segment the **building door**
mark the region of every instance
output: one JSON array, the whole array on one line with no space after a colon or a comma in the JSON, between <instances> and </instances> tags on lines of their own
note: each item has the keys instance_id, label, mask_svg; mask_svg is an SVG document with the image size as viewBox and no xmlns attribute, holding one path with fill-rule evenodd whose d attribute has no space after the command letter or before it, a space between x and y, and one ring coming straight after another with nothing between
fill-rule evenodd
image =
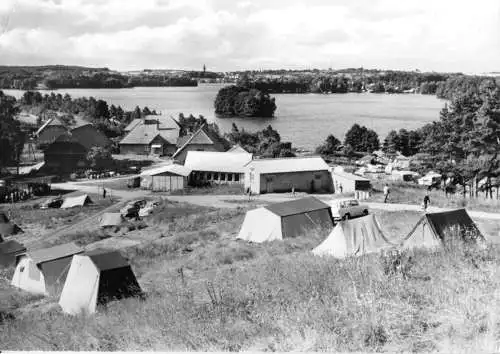
<instances>
[{"instance_id":1,"label":"building door","mask_svg":"<svg viewBox=\"0 0 500 354\"><path fill-rule=\"evenodd\" d=\"M273 176L267 176L266 179L266 192L268 193L272 193L274 192L273 185Z\"/></svg>"},{"instance_id":2,"label":"building door","mask_svg":"<svg viewBox=\"0 0 500 354\"><path fill-rule=\"evenodd\" d=\"M314 175L313 184L313 191L316 192L321 190L322 188L322 181L321 176L320 174L316 174Z\"/></svg>"}]
</instances>

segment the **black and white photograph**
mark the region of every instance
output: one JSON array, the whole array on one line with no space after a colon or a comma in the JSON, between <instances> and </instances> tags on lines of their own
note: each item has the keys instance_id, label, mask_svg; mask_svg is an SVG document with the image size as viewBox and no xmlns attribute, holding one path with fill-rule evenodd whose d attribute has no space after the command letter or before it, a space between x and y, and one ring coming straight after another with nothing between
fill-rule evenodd
<instances>
[{"instance_id":1,"label":"black and white photograph","mask_svg":"<svg viewBox=\"0 0 500 354\"><path fill-rule=\"evenodd\" d=\"M275 352L500 353L500 1L493 0L0 0L0 352Z\"/></svg>"}]
</instances>

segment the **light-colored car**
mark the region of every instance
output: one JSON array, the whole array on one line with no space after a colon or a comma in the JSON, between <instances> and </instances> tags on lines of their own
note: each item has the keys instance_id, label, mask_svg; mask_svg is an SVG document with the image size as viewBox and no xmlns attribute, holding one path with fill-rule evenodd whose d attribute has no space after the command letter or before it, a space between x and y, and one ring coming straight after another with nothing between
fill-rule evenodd
<instances>
[{"instance_id":1,"label":"light-colored car","mask_svg":"<svg viewBox=\"0 0 500 354\"><path fill-rule=\"evenodd\" d=\"M140 209L139 211L139 215L140 217L144 217L152 214L155 208L157 208L160 204L160 202L158 201L148 201L145 206Z\"/></svg>"},{"instance_id":2,"label":"light-colored car","mask_svg":"<svg viewBox=\"0 0 500 354\"><path fill-rule=\"evenodd\" d=\"M369 210L368 206L364 204L360 204L358 200L353 198L346 198L344 199L337 199L333 200L329 203L331 207L332 215L335 220L345 220L369 214Z\"/></svg>"}]
</instances>

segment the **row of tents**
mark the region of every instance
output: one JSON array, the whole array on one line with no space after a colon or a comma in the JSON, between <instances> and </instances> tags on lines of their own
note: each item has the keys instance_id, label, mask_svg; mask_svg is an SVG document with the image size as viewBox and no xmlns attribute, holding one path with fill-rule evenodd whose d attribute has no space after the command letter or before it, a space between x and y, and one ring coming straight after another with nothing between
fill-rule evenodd
<instances>
[{"instance_id":1,"label":"row of tents","mask_svg":"<svg viewBox=\"0 0 500 354\"><path fill-rule=\"evenodd\" d=\"M314 232L321 233L325 240L312 251L317 255L329 255L339 258L343 258L394 249L433 248L441 246L448 236L458 237L465 241L475 241L485 239L464 208L460 209L437 213L426 213L405 237L397 239L388 238L384 233L375 215L369 215L355 219L341 221L335 225L332 218L330 206L313 197L309 197L296 200L278 203L248 211L246 215L237 238L251 242L259 243L295 237Z\"/></svg>"},{"instance_id":2,"label":"row of tents","mask_svg":"<svg viewBox=\"0 0 500 354\"><path fill-rule=\"evenodd\" d=\"M119 251L114 250L100 249L85 251L74 243L69 243L39 250L27 250L21 243L11 240L0 244L0 267L16 267L10 285L31 293L47 296L59 297L59 304L65 313L76 314L83 312L94 313L99 305L103 305L112 300L142 295L142 290L128 261Z\"/></svg>"}]
</instances>

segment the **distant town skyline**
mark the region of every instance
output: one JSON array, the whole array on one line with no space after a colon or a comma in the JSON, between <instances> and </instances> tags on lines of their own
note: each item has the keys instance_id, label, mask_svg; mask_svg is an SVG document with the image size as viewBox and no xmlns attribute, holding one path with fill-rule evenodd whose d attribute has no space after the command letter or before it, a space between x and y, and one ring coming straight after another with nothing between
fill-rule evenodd
<instances>
[{"instance_id":1,"label":"distant town skyline","mask_svg":"<svg viewBox=\"0 0 500 354\"><path fill-rule=\"evenodd\" d=\"M58 64L108 68L120 71L129 71L147 69L173 69L202 70L204 64L209 71L226 71L270 69L339 69L353 67L363 67L369 69L383 69L478 73L500 71L500 4L497 0L465 1L437 0L406 1L390 0L327 0L290 1L280 0L258 1L206 0L188 1L184 0L1 0L0 5L0 65L43 65Z\"/></svg>"}]
</instances>

